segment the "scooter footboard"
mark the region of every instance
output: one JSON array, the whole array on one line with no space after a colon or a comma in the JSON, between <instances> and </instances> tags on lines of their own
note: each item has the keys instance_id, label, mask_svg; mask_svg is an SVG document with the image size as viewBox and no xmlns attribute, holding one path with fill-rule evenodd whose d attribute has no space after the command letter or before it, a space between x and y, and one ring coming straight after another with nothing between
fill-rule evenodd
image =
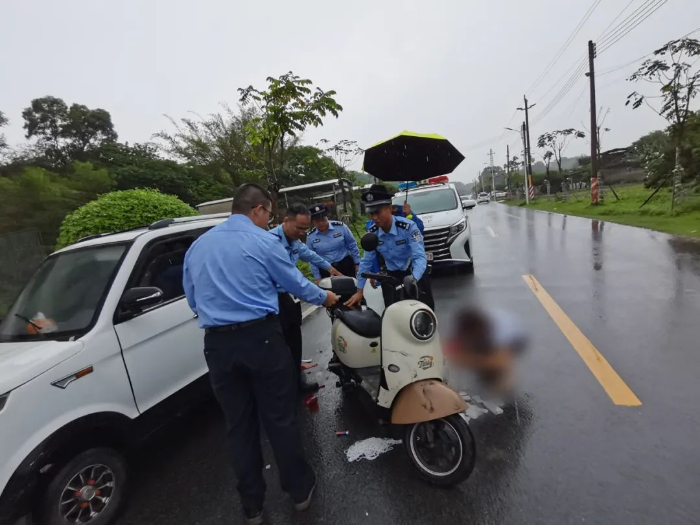
<instances>
[{"instance_id":1,"label":"scooter footboard","mask_svg":"<svg viewBox=\"0 0 700 525\"><path fill-rule=\"evenodd\" d=\"M404 387L397 396L392 406L391 419L391 424L411 424L438 419L467 410L468 404L454 391L439 380L431 379L414 382Z\"/></svg>"}]
</instances>

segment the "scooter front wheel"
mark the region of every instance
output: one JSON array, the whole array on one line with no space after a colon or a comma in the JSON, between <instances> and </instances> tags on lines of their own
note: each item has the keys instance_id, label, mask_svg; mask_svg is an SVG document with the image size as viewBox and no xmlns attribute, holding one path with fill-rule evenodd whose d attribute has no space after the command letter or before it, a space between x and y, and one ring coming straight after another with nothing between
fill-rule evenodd
<instances>
[{"instance_id":1,"label":"scooter front wheel","mask_svg":"<svg viewBox=\"0 0 700 525\"><path fill-rule=\"evenodd\" d=\"M423 479L436 485L446 486L458 484L468 478L475 466L476 454L476 445L474 437L465 420L460 415L456 414L445 418L408 425L405 433L404 444L407 454Z\"/></svg>"}]
</instances>

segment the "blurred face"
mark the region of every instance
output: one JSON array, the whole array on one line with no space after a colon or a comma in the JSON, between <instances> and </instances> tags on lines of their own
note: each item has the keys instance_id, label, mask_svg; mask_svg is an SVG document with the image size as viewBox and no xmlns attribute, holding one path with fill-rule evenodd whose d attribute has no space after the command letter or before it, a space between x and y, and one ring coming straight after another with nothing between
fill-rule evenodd
<instances>
[{"instance_id":1,"label":"blurred face","mask_svg":"<svg viewBox=\"0 0 700 525\"><path fill-rule=\"evenodd\" d=\"M393 222L392 207L391 205L384 205L377 210L370 212L370 218L381 228L387 232L391 227Z\"/></svg>"},{"instance_id":2,"label":"blurred face","mask_svg":"<svg viewBox=\"0 0 700 525\"><path fill-rule=\"evenodd\" d=\"M260 205L253 207L250 215L249 216L253 223L257 226L263 229L267 230L270 223L274 216L271 210L271 203L268 202L264 205Z\"/></svg>"},{"instance_id":3,"label":"blurred face","mask_svg":"<svg viewBox=\"0 0 700 525\"><path fill-rule=\"evenodd\" d=\"M309 229L311 222L310 216L306 215L298 215L293 218L285 217L283 224L283 229L286 236L291 240L299 240L306 232Z\"/></svg>"},{"instance_id":4,"label":"blurred face","mask_svg":"<svg viewBox=\"0 0 700 525\"><path fill-rule=\"evenodd\" d=\"M329 222L327 217L320 217L322 218L313 219L313 223L314 227L316 227L318 231L322 232L326 232L329 228Z\"/></svg>"}]
</instances>

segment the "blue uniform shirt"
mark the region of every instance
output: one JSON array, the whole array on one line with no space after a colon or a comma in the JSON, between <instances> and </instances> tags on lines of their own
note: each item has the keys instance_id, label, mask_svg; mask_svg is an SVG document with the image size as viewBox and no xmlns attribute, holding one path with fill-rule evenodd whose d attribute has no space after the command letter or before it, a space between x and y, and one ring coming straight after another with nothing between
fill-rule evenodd
<instances>
[{"instance_id":1,"label":"blue uniform shirt","mask_svg":"<svg viewBox=\"0 0 700 525\"><path fill-rule=\"evenodd\" d=\"M412 213L410 219L406 219L415 222L422 236L424 233L424 226L423 222L417 215ZM380 270L379 261L377 258L369 271L373 273L378 273ZM374 221L370 219L365 222L365 227L367 231L374 225ZM398 213L394 214L395 216L402 217L406 218L401 207L398 208Z\"/></svg>"},{"instance_id":2,"label":"blue uniform shirt","mask_svg":"<svg viewBox=\"0 0 700 525\"><path fill-rule=\"evenodd\" d=\"M378 235L379 244L376 250L371 252L366 251L360 263L357 288L363 290L366 280L360 275L364 272L371 272L374 264L377 259L377 251L381 254L389 271L405 270L412 265L412 274L416 280L421 278L427 267L427 258L419 229L413 221L400 217L394 216L391 228L388 233L374 224L367 230Z\"/></svg>"},{"instance_id":3,"label":"blue uniform shirt","mask_svg":"<svg viewBox=\"0 0 700 525\"><path fill-rule=\"evenodd\" d=\"M281 224L268 232L283 246L287 253L291 262L295 265L299 259L311 264L312 269L316 266L328 271L331 265L328 261L310 249L303 243L299 240L295 240L289 243L283 229ZM280 291L286 291L294 294L291 290L287 290L284 286L279 286Z\"/></svg>"},{"instance_id":4,"label":"blue uniform shirt","mask_svg":"<svg viewBox=\"0 0 700 525\"><path fill-rule=\"evenodd\" d=\"M360 259L359 250L355 239L349 229L343 222L337 221L329 221L329 229L325 232L321 232L314 228L308 236L306 243L307 247L327 261L338 262L345 258L349 254L351 255L355 264L359 264ZM311 270L316 279L320 278L319 267L312 263Z\"/></svg>"},{"instance_id":5,"label":"blue uniform shirt","mask_svg":"<svg viewBox=\"0 0 700 525\"><path fill-rule=\"evenodd\" d=\"M305 278L291 262L289 257L276 238L254 224L247 216L234 214L195 241L186 253L183 270L183 286L188 303L192 310L198 314L199 326L203 328L238 323L257 319L271 313L279 313L277 285L310 303L320 305L326 300L326 293Z\"/></svg>"}]
</instances>

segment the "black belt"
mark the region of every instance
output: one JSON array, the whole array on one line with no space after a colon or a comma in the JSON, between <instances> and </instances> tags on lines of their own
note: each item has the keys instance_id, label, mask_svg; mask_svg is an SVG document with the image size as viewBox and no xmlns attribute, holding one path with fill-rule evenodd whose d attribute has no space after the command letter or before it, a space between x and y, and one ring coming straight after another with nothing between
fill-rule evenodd
<instances>
[{"instance_id":1,"label":"black belt","mask_svg":"<svg viewBox=\"0 0 700 525\"><path fill-rule=\"evenodd\" d=\"M205 328L205 333L215 333L222 332L235 331L260 323L273 318L277 318L277 314L271 313L264 317L244 322L218 326L210 327Z\"/></svg>"}]
</instances>

